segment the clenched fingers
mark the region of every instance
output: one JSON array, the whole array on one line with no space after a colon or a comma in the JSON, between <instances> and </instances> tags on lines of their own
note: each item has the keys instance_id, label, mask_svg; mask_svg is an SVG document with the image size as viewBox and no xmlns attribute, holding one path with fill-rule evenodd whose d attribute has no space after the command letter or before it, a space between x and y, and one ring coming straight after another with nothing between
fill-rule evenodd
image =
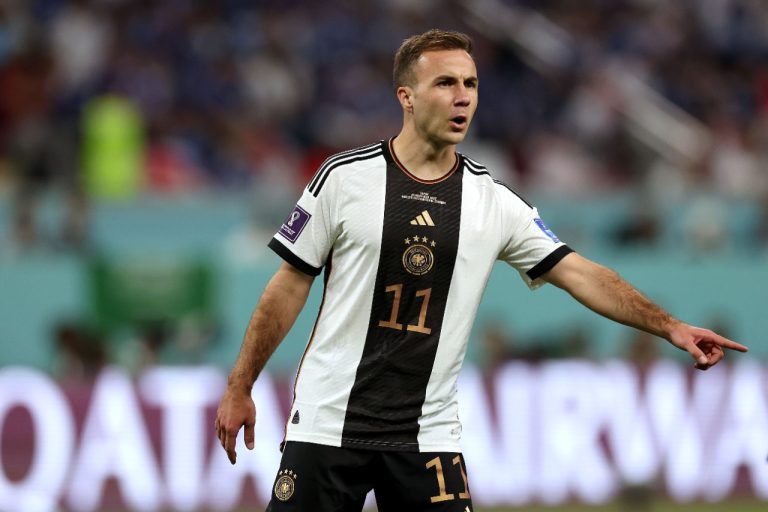
<instances>
[{"instance_id":1,"label":"clenched fingers","mask_svg":"<svg viewBox=\"0 0 768 512\"><path fill-rule=\"evenodd\" d=\"M693 366L697 369L702 370L706 370L713 366L723 359L725 355L723 351L718 347L717 350L707 355L707 363L702 363L698 362Z\"/></svg>"}]
</instances>

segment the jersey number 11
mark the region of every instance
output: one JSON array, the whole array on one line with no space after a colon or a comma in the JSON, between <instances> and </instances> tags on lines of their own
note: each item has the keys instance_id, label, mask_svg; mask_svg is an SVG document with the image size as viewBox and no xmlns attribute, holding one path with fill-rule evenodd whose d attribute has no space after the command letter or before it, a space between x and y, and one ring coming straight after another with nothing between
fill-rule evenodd
<instances>
[{"instance_id":1,"label":"jersey number 11","mask_svg":"<svg viewBox=\"0 0 768 512\"><path fill-rule=\"evenodd\" d=\"M396 284L385 287L385 293L394 293L394 297L392 303L392 308L389 319L385 321L383 320L379 321L378 326L381 327L399 330L403 330L404 325L397 322L403 289L403 284ZM431 333L431 328L425 326L427 312L432 288L415 291L415 297L422 298L421 308L419 314L418 323L415 325L409 324L404 327L408 331L421 333L427 335Z\"/></svg>"}]
</instances>

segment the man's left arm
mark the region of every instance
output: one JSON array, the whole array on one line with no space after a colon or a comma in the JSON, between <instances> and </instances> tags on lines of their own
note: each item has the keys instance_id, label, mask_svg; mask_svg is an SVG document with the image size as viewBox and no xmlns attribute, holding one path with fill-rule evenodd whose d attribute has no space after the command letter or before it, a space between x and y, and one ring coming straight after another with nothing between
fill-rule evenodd
<instances>
[{"instance_id":1,"label":"man's left arm","mask_svg":"<svg viewBox=\"0 0 768 512\"><path fill-rule=\"evenodd\" d=\"M602 316L629 326L634 327L666 339L675 346L688 352L694 359L696 368L705 370L714 365L724 357L724 348L747 352L747 347L719 335L709 330L689 325L675 318L662 308L648 299L614 271L585 258L576 253L571 253L566 256L550 270L540 277L545 280L566 291L581 303Z\"/></svg>"}]
</instances>

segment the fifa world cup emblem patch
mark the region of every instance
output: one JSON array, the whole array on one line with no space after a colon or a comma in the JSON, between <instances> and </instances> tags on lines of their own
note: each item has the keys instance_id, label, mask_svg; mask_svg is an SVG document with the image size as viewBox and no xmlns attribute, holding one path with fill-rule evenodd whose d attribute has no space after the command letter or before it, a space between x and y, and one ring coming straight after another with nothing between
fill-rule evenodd
<instances>
[{"instance_id":1,"label":"fifa world cup emblem patch","mask_svg":"<svg viewBox=\"0 0 768 512\"><path fill-rule=\"evenodd\" d=\"M298 475L291 470L285 470L279 471L277 480L274 489L274 493L276 498L281 501L288 501L293 496Z\"/></svg>"},{"instance_id":2,"label":"fifa world cup emblem patch","mask_svg":"<svg viewBox=\"0 0 768 512\"><path fill-rule=\"evenodd\" d=\"M402 257L402 262L406 271L414 275L420 276L426 274L432 269L435 258L432 249L436 246L436 242L426 237L420 237L416 236L407 238L403 241L407 246Z\"/></svg>"}]
</instances>

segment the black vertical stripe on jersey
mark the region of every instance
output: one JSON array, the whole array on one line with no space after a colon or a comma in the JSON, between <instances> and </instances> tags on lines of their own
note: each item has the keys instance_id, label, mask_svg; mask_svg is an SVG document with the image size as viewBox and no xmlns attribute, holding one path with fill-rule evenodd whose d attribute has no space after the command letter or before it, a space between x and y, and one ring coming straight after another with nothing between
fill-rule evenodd
<instances>
[{"instance_id":1,"label":"black vertical stripe on jersey","mask_svg":"<svg viewBox=\"0 0 768 512\"><path fill-rule=\"evenodd\" d=\"M429 184L419 183L406 175L393 161L386 149L384 155L388 162L380 260L375 283L370 320L362 356L348 402L341 444L345 447L371 448L418 451L419 420L436 354L458 248L462 193L462 171L455 172L443 181ZM403 265L403 255L408 246L404 241L417 236L423 244L423 237L428 237L428 247L435 240L433 268L427 273L419 277L407 272ZM401 330L379 326L379 322L389 320L392 312L394 293L385 291L387 286L403 284L397 323L404 325ZM430 334L407 331L406 325L417 325L423 301L416 292L432 288L424 325L432 330ZM427 209L436 226L411 225L411 221ZM402 198L425 191L445 204Z\"/></svg>"}]
</instances>

